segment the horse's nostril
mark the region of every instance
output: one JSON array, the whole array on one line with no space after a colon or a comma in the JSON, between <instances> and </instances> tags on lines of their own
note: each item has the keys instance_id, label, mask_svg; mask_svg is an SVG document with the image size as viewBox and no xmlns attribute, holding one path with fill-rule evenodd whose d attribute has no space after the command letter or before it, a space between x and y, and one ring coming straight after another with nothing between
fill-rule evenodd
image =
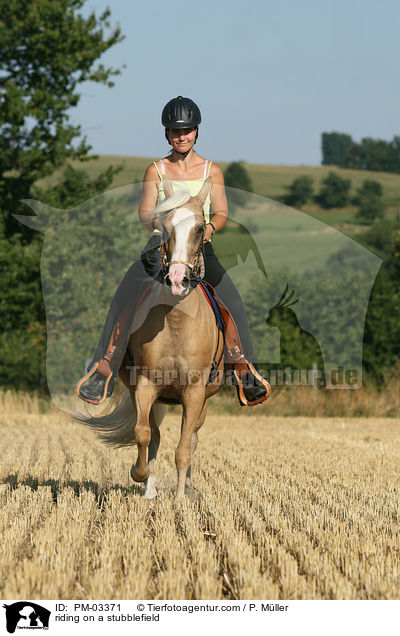
<instances>
[{"instance_id":1,"label":"horse's nostril","mask_svg":"<svg viewBox=\"0 0 400 636\"><path fill-rule=\"evenodd\" d=\"M186 276L185 275L182 281L182 284L185 288L189 287L190 280L188 280L190 279Z\"/></svg>"},{"instance_id":2,"label":"horse's nostril","mask_svg":"<svg viewBox=\"0 0 400 636\"><path fill-rule=\"evenodd\" d=\"M165 281L166 285L170 287L171 285L171 281L169 276L168 273L165 277Z\"/></svg>"}]
</instances>

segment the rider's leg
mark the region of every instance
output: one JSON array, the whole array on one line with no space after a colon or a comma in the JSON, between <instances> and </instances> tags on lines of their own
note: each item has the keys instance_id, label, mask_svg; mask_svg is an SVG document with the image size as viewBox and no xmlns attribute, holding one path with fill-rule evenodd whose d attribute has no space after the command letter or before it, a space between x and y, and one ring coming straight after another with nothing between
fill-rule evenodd
<instances>
[{"instance_id":1,"label":"rider's leg","mask_svg":"<svg viewBox=\"0 0 400 636\"><path fill-rule=\"evenodd\" d=\"M149 240L140 257L134 262L126 273L113 298L96 351L89 366L89 370L96 366L96 371L90 378L90 383L78 387L78 396L97 404L105 395L105 390L110 395L125 353L130 334L130 330L137 302L143 292L152 280L158 275L160 267L159 249L160 241L160 235L152 235Z\"/></svg>"},{"instance_id":2,"label":"rider's leg","mask_svg":"<svg viewBox=\"0 0 400 636\"><path fill-rule=\"evenodd\" d=\"M215 254L211 243L205 243L204 247L205 265L205 273L204 278L215 290L218 295L229 310L233 317L238 329L241 341L243 352L248 361L254 361L254 356L249 327L247 318L242 299L232 280L223 267Z\"/></svg>"},{"instance_id":3,"label":"rider's leg","mask_svg":"<svg viewBox=\"0 0 400 636\"><path fill-rule=\"evenodd\" d=\"M250 369L246 369L243 379L243 386L245 397L249 403L256 403L269 395L270 388L268 384L258 373L250 335L250 331L245 310L241 297L232 280L226 272L216 256L211 243L205 243L204 248L205 274L204 279L215 289L217 294L229 310L235 322L239 332L243 353L247 361L250 362L256 375Z\"/></svg>"}]
</instances>

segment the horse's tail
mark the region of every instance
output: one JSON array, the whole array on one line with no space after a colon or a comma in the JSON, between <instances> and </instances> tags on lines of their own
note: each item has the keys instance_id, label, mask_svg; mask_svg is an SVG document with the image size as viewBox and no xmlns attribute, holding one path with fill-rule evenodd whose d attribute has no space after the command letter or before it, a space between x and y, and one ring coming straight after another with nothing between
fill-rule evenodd
<instances>
[{"instance_id":1,"label":"horse's tail","mask_svg":"<svg viewBox=\"0 0 400 636\"><path fill-rule=\"evenodd\" d=\"M82 414L74 415L77 419L95 431L100 440L109 445L115 447L122 447L135 445L134 430L137 419L137 414L129 392L124 392L123 398L119 397L119 401L113 411L97 417ZM165 407L160 404L153 404L152 411L156 424L160 426L165 412ZM111 409L114 405L110 404Z\"/></svg>"}]
</instances>

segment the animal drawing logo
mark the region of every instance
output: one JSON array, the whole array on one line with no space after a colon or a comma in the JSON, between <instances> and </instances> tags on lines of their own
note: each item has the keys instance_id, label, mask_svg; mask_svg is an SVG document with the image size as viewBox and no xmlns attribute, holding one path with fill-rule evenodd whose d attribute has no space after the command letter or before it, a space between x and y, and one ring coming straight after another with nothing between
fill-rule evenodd
<instances>
[{"instance_id":1,"label":"animal drawing logo","mask_svg":"<svg viewBox=\"0 0 400 636\"><path fill-rule=\"evenodd\" d=\"M296 314L292 307L299 302L299 298L296 298L294 289L288 294L289 284L287 283L285 288L277 303L270 309L266 320L267 326L278 328L280 333L280 355L281 361L279 365L281 369L300 370L306 370L310 371L314 369L319 371L320 384L324 384L324 361L321 349L317 339L310 333L302 328Z\"/></svg>"},{"instance_id":2,"label":"animal drawing logo","mask_svg":"<svg viewBox=\"0 0 400 636\"><path fill-rule=\"evenodd\" d=\"M51 612L47 609L37 604L30 601L20 601L9 605L5 604L3 606L6 611L6 626L7 632L13 634L16 629L48 629L49 625L49 620Z\"/></svg>"}]
</instances>

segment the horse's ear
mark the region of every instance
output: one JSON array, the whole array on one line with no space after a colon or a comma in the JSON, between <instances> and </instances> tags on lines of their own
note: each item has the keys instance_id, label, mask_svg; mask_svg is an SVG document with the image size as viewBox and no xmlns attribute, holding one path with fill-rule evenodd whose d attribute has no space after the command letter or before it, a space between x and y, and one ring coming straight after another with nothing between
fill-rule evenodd
<instances>
[{"instance_id":1,"label":"horse's ear","mask_svg":"<svg viewBox=\"0 0 400 636\"><path fill-rule=\"evenodd\" d=\"M173 187L171 181L168 179L164 177L162 182L163 188L166 198L172 197L172 196L174 193Z\"/></svg>"},{"instance_id":2,"label":"horse's ear","mask_svg":"<svg viewBox=\"0 0 400 636\"><path fill-rule=\"evenodd\" d=\"M212 184L212 180L209 176L205 181L200 191L196 197L197 200L200 204L202 208L203 205L205 200L210 192Z\"/></svg>"}]
</instances>

